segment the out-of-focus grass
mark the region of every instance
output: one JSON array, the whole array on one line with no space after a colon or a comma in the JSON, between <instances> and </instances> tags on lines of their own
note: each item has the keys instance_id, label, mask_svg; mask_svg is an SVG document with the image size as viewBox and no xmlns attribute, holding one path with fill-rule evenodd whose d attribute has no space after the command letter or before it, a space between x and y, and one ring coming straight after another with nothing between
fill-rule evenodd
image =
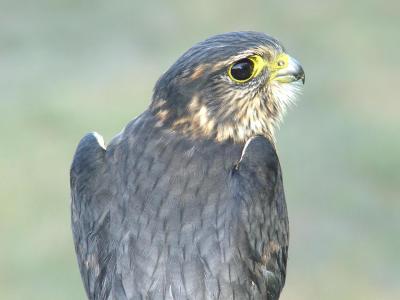
<instances>
[{"instance_id":1,"label":"out-of-focus grass","mask_svg":"<svg viewBox=\"0 0 400 300\"><path fill-rule=\"evenodd\" d=\"M278 135L278 147L283 169L291 226L291 242L287 283L281 299L396 299L400 297L400 246L399 233L400 135L398 85L400 61L397 51L399 47L400 4L394 1L365 1L361 3L344 1L324 2L313 0L276 2L258 1L201 2L165 1L135 3L127 1L116 2L50 1L41 0L30 3L0 1L0 133L3 141L0 150L0 236L0 299L85 299L75 259L69 221L69 165L77 142L84 133L96 129L108 140L148 105L152 87L158 77L180 54L194 43L212 34L228 31L249 29L267 32L281 39L289 50L303 63L307 76L305 91L297 106L290 111Z\"/></svg>"}]
</instances>

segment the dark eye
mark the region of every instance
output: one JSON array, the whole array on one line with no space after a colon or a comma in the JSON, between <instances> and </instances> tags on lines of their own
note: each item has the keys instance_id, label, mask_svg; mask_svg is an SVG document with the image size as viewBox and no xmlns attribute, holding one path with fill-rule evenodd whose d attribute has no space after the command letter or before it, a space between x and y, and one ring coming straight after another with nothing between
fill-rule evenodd
<instances>
[{"instance_id":1,"label":"dark eye","mask_svg":"<svg viewBox=\"0 0 400 300\"><path fill-rule=\"evenodd\" d=\"M248 58L246 58L238 61L234 63L231 67L229 71L229 74L232 79L236 81L241 82L248 80L252 77L254 68L254 64L253 61Z\"/></svg>"}]
</instances>

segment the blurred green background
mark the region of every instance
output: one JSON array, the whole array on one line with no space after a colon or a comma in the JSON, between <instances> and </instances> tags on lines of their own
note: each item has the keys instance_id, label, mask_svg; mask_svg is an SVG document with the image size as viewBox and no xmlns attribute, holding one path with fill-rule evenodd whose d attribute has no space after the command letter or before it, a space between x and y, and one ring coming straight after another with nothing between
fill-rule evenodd
<instances>
[{"instance_id":1,"label":"blurred green background","mask_svg":"<svg viewBox=\"0 0 400 300\"><path fill-rule=\"evenodd\" d=\"M69 167L77 142L88 131L97 130L109 141L126 123L145 109L149 102L154 82L188 47L212 34L237 30L254 30L269 33L279 38L291 54L302 61L307 77L304 93L295 107L290 110L278 134L278 148L283 170L291 227L291 244L286 287L281 298L285 300L312 299L400 299L400 104L399 93L400 1L319 1L315 0L259 1L84 1L68 0L0 1L0 132L2 140L0 150L0 299L85 299L74 252L69 220Z\"/></svg>"}]
</instances>

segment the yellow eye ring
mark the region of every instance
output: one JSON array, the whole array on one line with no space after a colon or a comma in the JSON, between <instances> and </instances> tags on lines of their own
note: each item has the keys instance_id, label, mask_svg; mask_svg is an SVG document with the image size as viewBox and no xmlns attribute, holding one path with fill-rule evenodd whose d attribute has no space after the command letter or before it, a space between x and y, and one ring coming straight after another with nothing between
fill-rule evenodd
<instances>
[{"instance_id":1,"label":"yellow eye ring","mask_svg":"<svg viewBox=\"0 0 400 300\"><path fill-rule=\"evenodd\" d=\"M237 61L230 65L228 71L228 75L232 81L239 83L243 83L247 82L259 74L263 68L265 64L264 60L261 56L257 55L253 55L246 58Z\"/></svg>"}]
</instances>

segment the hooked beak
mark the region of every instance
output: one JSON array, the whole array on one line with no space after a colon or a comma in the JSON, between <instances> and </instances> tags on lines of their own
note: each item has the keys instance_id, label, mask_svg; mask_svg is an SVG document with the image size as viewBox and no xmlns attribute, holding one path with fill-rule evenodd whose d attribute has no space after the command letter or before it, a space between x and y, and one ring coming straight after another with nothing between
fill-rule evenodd
<instances>
[{"instance_id":1,"label":"hooked beak","mask_svg":"<svg viewBox=\"0 0 400 300\"><path fill-rule=\"evenodd\" d=\"M289 83L301 80L304 85L305 81L305 74L303 69L299 62L295 59L291 57L288 55L284 54L284 60L281 60L285 62L284 66L280 68L279 65L280 60L278 60L278 65L276 69L272 74L271 79L277 81L281 83Z\"/></svg>"}]
</instances>

